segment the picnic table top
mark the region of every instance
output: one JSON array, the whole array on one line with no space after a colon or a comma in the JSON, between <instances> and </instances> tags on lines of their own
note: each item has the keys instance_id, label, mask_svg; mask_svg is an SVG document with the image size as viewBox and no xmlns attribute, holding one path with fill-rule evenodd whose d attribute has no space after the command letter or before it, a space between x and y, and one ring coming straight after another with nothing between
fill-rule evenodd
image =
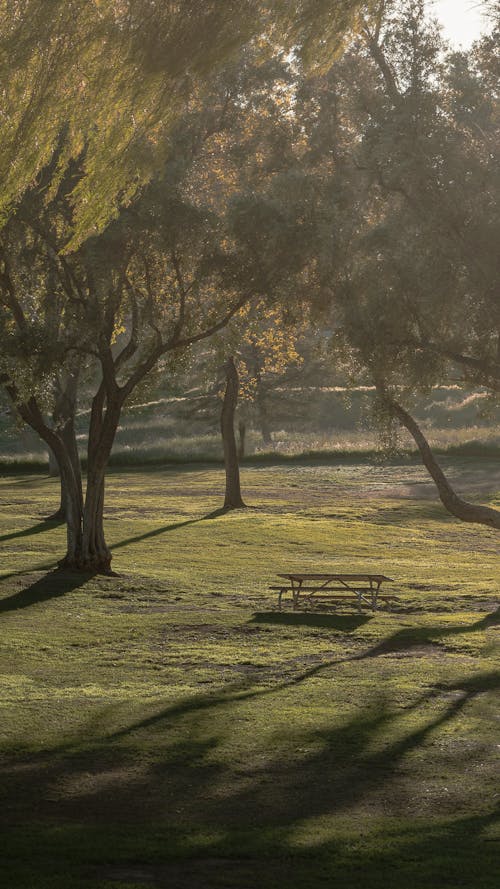
<instances>
[{"instance_id":1,"label":"picnic table top","mask_svg":"<svg viewBox=\"0 0 500 889\"><path fill-rule=\"evenodd\" d=\"M281 573L276 576L290 580L316 580L363 581L368 581L373 580L381 583L382 581L393 582L393 579L384 575L367 573L352 574L327 572L329 573L314 573L293 572L289 573Z\"/></svg>"}]
</instances>

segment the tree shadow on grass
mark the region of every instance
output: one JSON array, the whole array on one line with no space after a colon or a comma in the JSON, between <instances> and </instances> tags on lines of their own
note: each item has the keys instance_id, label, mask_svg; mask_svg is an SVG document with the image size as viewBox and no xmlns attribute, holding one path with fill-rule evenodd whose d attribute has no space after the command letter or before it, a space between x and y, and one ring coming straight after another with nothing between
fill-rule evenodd
<instances>
[{"instance_id":1,"label":"tree shadow on grass","mask_svg":"<svg viewBox=\"0 0 500 889\"><path fill-rule=\"evenodd\" d=\"M165 533L176 530L205 521L217 518L227 514L227 510L220 508L198 518L174 523L154 529L145 533L128 538L110 546L111 551L128 545L159 536Z\"/></svg>"},{"instance_id":2,"label":"tree shadow on grass","mask_svg":"<svg viewBox=\"0 0 500 889\"><path fill-rule=\"evenodd\" d=\"M294 687L331 669L347 663L354 663L382 655L406 651L411 652L412 648L432 643L436 637L480 631L500 623L500 608L495 612L467 626L460 625L411 628L399 631L380 643L360 653L341 658L333 658L306 669L283 681L277 682L264 688L255 686L244 680L233 683L216 693L194 695L182 700L167 708L132 723L106 736L109 741L121 739L135 732L161 725L164 721L259 698L265 698ZM500 687L500 672L493 671L449 686L450 691L463 691L464 695L451 706L450 712L461 710L468 699L475 697L478 693ZM338 629L348 632L357 628L348 621L356 621L358 627L372 619L367 615L328 615L286 614L271 612L273 618L285 618L285 625L308 617L312 619L327 618L329 622L326 627ZM431 690L424 698L429 699L443 694L443 685L436 690ZM260 616L257 612L250 622L256 622ZM313 626L325 626L315 623L307 623ZM335 627L330 621L340 622Z\"/></svg>"},{"instance_id":3,"label":"tree shadow on grass","mask_svg":"<svg viewBox=\"0 0 500 889\"><path fill-rule=\"evenodd\" d=\"M194 695L179 702L170 707L131 724L107 736L109 740L116 740L137 731L154 727L166 720L182 717L191 713L213 709L251 700L257 698L265 698L294 687L331 669L347 663L353 663L388 653L395 652L421 645L439 631L444 635L448 633L465 633L479 630L497 623L500 616L500 610L467 627L460 626L427 628L427 637L422 632L423 628L395 634L388 640L361 653L343 658L334 658L311 667L286 680L264 688L256 688L244 680L230 685L220 692L206 695ZM443 690L463 693L450 707L450 714L460 711L467 701L482 692L500 688L500 671L493 671L474 676L460 683L442 685L430 691L414 705L419 705L424 701L443 694ZM353 617L371 619L362 615Z\"/></svg>"},{"instance_id":4,"label":"tree shadow on grass","mask_svg":"<svg viewBox=\"0 0 500 889\"><path fill-rule=\"evenodd\" d=\"M34 536L54 529L65 523L57 519L51 519L49 518L29 528L13 532L8 533L0 537L0 542L4 542L15 539Z\"/></svg>"},{"instance_id":5,"label":"tree shadow on grass","mask_svg":"<svg viewBox=\"0 0 500 889\"><path fill-rule=\"evenodd\" d=\"M128 729L154 728L154 757L145 756L143 771L135 772L140 746L123 744L127 729L87 741L87 747L62 755L54 750L28 759L24 768L14 770L3 787L2 817L8 834L15 833L20 856L29 846L41 868L57 867L61 850L72 849L63 857L66 868L80 868L90 855L101 879L117 879L112 868L129 866L127 883L143 882L140 872L146 875L146 884L157 886L249 887L304 889L334 885L343 889L362 884L369 889L399 889L400 885L438 887L473 886L479 889L496 889L493 845L482 837L498 818L497 810L465 816L452 810L452 799L438 817L414 817L416 788L399 775L400 766L412 752L419 749L433 732L452 721L473 697L500 686L500 674L485 673L444 685L446 694L461 689L461 697L439 701L439 711L429 718L426 706L433 692L426 693L412 706L420 708L417 727L408 730L408 718L379 695L352 718L342 718L332 709L332 724L305 731L291 722L288 729L291 739L295 730L296 755L269 748L268 756L240 772L223 755L224 737L238 721L238 711L229 714L229 723L217 723L218 714L189 708L187 699ZM35 826L23 817L35 793L37 801ZM454 764L465 767L471 751L456 749ZM190 882L175 871L175 861L187 863ZM206 705L216 708L229 700L222 695L206 700ZM71 792L54 798L54 788L71 787ZM385 800L385 815L380 815L380 800ZM190 874L188 861L199 861ZM54 819L61 825L55 832ZM316 818L322 819L317 831Z\"/></svg>"},{"instance_id":6,"label":"tree shadow on grass","mask_svg":"<svg viewBox=\"0 0 500 889\"><path fill-rule=\"evenodd\" d=\"M43 576L27 587L4 599L0 600L0 613L6 613L26 608L49 600L58 598L83 586L95 575L91 573L74 573L62 570L56 569Z\"/></svg>"},{"instance_id":7,"label":"tree shadow on grass","mask_svg":"<svg viewBox=\"0 0 500 889\"><path fill-rule=\"evenodd\" d=\"M396 653L403 651L411 651L412 648L436 643L436 637L440 639L453 635L460 635L485 630L500 624L500 608L470 625L465 626L462 624L421 626L419 627L405 628L393 634L360 656L355 659L362 659L374 657L384 654Z\"/></svg>"}]
</instances>

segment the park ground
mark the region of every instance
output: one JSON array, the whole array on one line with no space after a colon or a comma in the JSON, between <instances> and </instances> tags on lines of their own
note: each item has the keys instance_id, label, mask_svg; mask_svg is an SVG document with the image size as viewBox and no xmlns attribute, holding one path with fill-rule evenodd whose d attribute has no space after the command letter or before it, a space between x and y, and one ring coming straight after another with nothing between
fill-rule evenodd
<instances>
[{"instance_id":1,"label":"park ground","mask_svg":"<svg viewBox=\"0 0 500 889\"><path fill-rule=\"evenodd\" d=\"M150 886L168 889L355 889L492 889L498 887L500 710L498 706L500 543L499 532L458 522L445 513L418 462L374 464L345 462L245 467L242 477L248 510L221 515L223 476L220 467L200 466L111 473L107 491L106 521L117 577L92 577L57 573L55 566L64 549L64 527L42 522L57 504L57 481L40 475L10 475L0 479L1 760L2 880L7 889L133 889ZM291 569L380 572L390 576L400 600L392 611L358 614L350 608L279 612L269 587L277 571ZM493 461L446 458L446 466L460 491L500 507L500 471Z\"/></svg>"}]
</instances>

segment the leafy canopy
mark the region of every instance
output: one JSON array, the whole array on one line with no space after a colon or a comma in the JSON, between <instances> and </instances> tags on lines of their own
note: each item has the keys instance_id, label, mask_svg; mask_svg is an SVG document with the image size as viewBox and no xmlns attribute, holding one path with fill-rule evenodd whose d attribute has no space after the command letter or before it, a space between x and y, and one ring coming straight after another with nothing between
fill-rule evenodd
<instances>
[{"instance_id":1,"label":"leafy canopy","mask_svg":"<svg viewBox=\"0 0 500 889\"><path fill-rule=\"evenodd\" d=\"M254 39L267 54L283 43L298 45L311 58L331 50L352 23L354 14L363 4L358 0L340 0L334 3L317 0L258 2L251 0L191 0L158 3L148 0L0 0L0 81L2 114L0 122L0 176L3 186L0 201L0 223L4 222L20 197L59 148L59 176L69 161L85 152L85 175L76 185L73 196L74 212L73 234L67 249L103 229L109 220L163 164L169 149L169 129L195 85L207 82L237 49ZM57 175L51 186L57 188Z\"/></svg>"}]
</instances>

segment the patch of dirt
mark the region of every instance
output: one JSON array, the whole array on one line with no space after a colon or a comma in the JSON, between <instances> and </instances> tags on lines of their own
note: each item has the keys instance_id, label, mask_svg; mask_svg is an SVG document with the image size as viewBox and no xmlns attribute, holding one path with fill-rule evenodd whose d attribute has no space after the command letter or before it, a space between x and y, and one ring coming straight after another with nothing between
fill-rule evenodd
<instances>
[{"instance_id":1,"label":"patch of dirt","mask_svg":"<svg viewBox=\"0 0 500 889\"><path fill-rule=\"evenodd\" d=\"M187 637L191 634L195 636L209 636L214 638L226 640L226 639L233 640L238 636L246 637L257 634L272 633L274 628L270 627L236 626L230 628L216 624L182 624L182 631ZM177 636L180 627L171 627L164 630L164 636L168 639L174 632ZM197 612L202 609L196 609Z\"/></svg>"},{"instance_id":2,"label":"patch of dirt","mask_svg":"<svg viewBox=\"0 0 500 889\"><path fill-rule=\"evenodd\" d=\"M166 605L129 605L119 606L113 610L123 613L141 614L150 613L166 613L182 611L186 611L200 613L213 613L213 608L204 608L193 604L189 605L172 604L174 603Z\"/></svg>"},{"instance_id":3,"label":"patch of dirt","mask_svg":"<svg viewBox=\"0 0 500 889\"><path fill-rule=\"evenodd\" d=\"M441 658L447 656L448 653L444 647L433 643L430 643L418 646L414 646L404 650L388 651L380 655L383 657L388 657L397 659L410 658L434 658L438 657Z\"/></svg>"},{"instance_id":4,"label":"patch of dirt","mask_svg":"<svg viewBox=\"0 0 500 889\"><path fill-rule=\"evenodd\" d=\"M464 597L467 601L467 605L472 605L474 609L480 612L484 611L490 613L494 613L500 606L500 596L496 599L484 600L472 600L468 597Z\"/></svg>"}]
</instances>

